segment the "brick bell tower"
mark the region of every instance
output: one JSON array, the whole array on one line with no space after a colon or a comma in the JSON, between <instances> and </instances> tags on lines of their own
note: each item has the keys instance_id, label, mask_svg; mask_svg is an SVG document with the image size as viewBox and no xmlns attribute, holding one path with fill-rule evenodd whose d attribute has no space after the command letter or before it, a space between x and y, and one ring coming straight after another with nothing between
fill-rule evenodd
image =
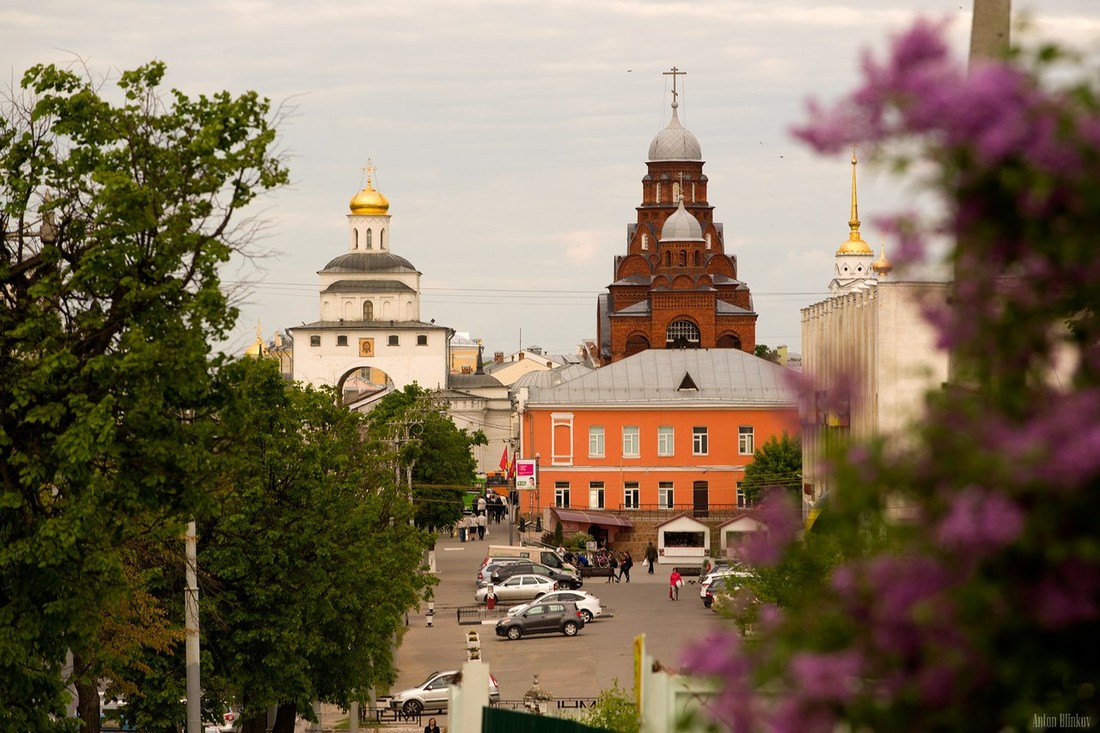
<instances>
[{"instance_id":1,"label":"brick bell tower","mask_svg":"<svg viewBox=\"0 0 1100 733\"><path fill-rule=\"evenodd\" d=\"M699 141L678 119L677 77L686 74L675 67L663 74L673 76L670 123L654 137L648 149L647 173L642 180L642 203L637 209L637 221L627 226L627 254L614 257L614 280L608 287L608 292L599 296L597 330L601 364L608 364L647 349L734 348L754 353L756 314L748 286L737 279L737 258L724 252L723 226L713 221L713 208L707 201L707 181Z\"/></svg>"}]
</instances>

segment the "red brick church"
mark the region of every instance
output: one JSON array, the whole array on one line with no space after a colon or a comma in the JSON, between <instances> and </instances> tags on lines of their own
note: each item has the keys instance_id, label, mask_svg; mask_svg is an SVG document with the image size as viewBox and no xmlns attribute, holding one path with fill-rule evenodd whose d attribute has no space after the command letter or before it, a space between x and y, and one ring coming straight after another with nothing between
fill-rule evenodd
<instances>
[{"instance_id":1,"label":"red brick church","mask_svg":"<svg viewBox=\"0 0 1100 733\"><path fill-rule=\"evenodd\" d=\"M682 126L677 114L677 76L685 74L674 67L668 74L673 78L671 122L653 138L649 148L642 203L637 208L637 222L628 225L627 254L615 256L614 280L599 298L597 330L601 364L608 364L647 349L732 348L754 353L756 316L749 287L738 279L736 256L725 254L722 224L714 222L713 209L707 198L707 179L698 138Z\"/></svg>"}]
</instances>

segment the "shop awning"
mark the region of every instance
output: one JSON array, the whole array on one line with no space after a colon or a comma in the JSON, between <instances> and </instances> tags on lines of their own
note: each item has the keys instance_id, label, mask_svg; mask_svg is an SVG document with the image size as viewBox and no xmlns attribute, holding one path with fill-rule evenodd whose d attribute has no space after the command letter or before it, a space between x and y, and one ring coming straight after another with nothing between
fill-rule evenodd
<instances>
[{"instance_id":1,"label":"shop awning","mask_svg":"<svg viewBox=\"0 0 1100 733\"><path fill-rule=\"evenodd\" d=\"M561 521L619 527L633 527L632 521L628 518L597 511L586 511L570 509L556 509L551 509Z\"/></svg>"}]
</instances>

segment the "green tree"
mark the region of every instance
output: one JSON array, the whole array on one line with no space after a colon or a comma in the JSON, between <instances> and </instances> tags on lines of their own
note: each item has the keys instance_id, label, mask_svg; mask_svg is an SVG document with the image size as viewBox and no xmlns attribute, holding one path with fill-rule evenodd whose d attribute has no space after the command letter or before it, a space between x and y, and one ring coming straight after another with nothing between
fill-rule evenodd
<instances>
[{"instance_id":1,"label":"green tree","mask_svg":"<svg viewBox=\"0 0 1100 733\"><path fill-rule=\"evenodd\" d=\"M388 449L393 457L393 467L399 482L411 485L416 511L415 521L418 527L435 528L448 526L462 517L464 492L474 484L476 462L471 451L471 446L488 444L481 430L473 432L457 428L430 392L414 383L385 396L369 414L370 434L380 445Z\"/></svg>"},{"instance_id":2,"label":"green tree","mask_svg":"<svg viewBox=\"0 0 1100 733\"><path fill-rule=\"evenodd\" d=\"M772 436L755 450L752 461L746 468L742 486L747 500L756 503L767 489L775 487L788 491L800 500L801 491L802 454L800 441L784 432L781 437Z\"/></svg>"},{"instance_id":3,"label":"green tree","mask_svg":"<svg viewBox=\"0 0 1100 733\"><path fill-rule=\"evenodd\" d=\"M62 664L71 649L78 670L91 668L101 637L101 614L88 612L126 595L131 579L121 555L131 533L154 523L133 519L144 514L161 518L166 534L175 534L203 501L199 477L207 472L207 455L186 439L182 416L206 403L211 383L209 343L225 336L237 315L220 289L218 268L248 242L255 226L238 225L238 212L259 194L286 182L287 172L272 152L275 136L270 104L254 93L189 97L177 91L161 94L165 65L155 62L120 75L114 102L105 84L53 66L37 66L25 73L19 90L0 102L0 374L0 629L0 730L41 731L65 727Z\"/></svg>"},{"instance_id":4,"label":"green tree","mask_svg":"<svg viewBox=\"0 0 1100 733\"><path fill-rule=\"evenodd\" d=\"M754 355L775 363L779 363L780 359L780 355L778 351L771 348L764 344L757 344L754 349Z\"/></svg>"},{"instance_id":5,"label":"green tree","mask_svg":"<svg viewBox=\"0 0 1100 733\"><path fill-rule=\"evenodd\" d=\"M280 707L274 730L292 732L296 714L309 713L314 699L347 707L351 701L364 701L371 686L388 687L396 678L391 649L407 608L414 606L433 581L419 568L428 535L408 525L413 509L391 471L364 441L363 417L337 404L333 393L286 385L273 361L248 359L228 366L220 375L230 396L217 419L224 445L225 469L217 482L215 512L200 523L200 562L206 587L203 628L209 663L203 678L246 704L246 714L265 715L268 705ZM266 717L249 721L257 732L265 729Z\"/></svg>"},{"instance_id":6,"label":"green tree","mask_svg":"<svg viewBox=\"0 0 1100 733\"><path fill-rule=\"evenodd\" d=\"M602 690L594 706L587 711L579 720L586 725L602 728L617 733L638 733L641 728L641 718L636 704L630 691L619 686L619 681L615 678L613 688Z\"/></svg>"}]
</instances>

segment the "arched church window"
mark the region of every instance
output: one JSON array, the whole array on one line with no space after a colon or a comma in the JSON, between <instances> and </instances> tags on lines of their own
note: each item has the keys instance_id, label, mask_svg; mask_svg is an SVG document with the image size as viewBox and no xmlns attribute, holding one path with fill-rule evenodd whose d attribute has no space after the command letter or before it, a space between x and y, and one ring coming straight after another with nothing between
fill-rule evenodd
<instances>
[{"instance_id":1,"label":"arched church window","mask_svg":"<svg viewBox=\"0 0 1100 733\"><path fill-rule=\"evenodd\" d=\"M641 250L645 251L648 250L648 233L643 232L641 236Z\"/></svg>"},{"instance_id":2,"label":"arched church window","mask_svg":"<svg viewBox=\"0 0 1100 733\"><path fill-rule=\"evenodd\" d=\"M661 200L661 185L659 181L655 183L655 202L660 204Z\"/></svg>"},{"instance_id":3,"label":"arched church window","mask_svg":"<svg viewBox=\"0 0 1100 733\"><path fill-rule=\"evenodd\" d=\"M705 236L705 246L708 251L712 248L712 236L709 231Z\"/></svg>"},{"instance_id":4,"label":"arched church window","mask_svg":"<svg viewBox=\"0 0 1100 733\"><path fill-rule=\"evenodd\" d=\"M358 250L359 246L359 234L358 229L353 229L353 249Z\"/></svg>"},{"instance_id":5,"label":"arched church window","mask_svg":"<svg viewBox=\"0 0 1100 733\"><path fill-rule=\"evenodd\" d=\"M369 321L373 320L373 302L368 300L363 303L363 321Z\"/></svg>"},{"instance_id":6,"label":"arched church window","mask_svg":"<svg viewBox=\"0 0 1100 733\"><path fill-rule=\"evenodd\" d=\"M697 250L694 253L694 266L702 266L702 253Z\"/></svg>"},{"instance_id":7,"label":"arched church window","mask_svg":"<svg viewBox=\"0 0 1100 733\"><path fill-rule=\"evenodd\" d=\"M700 333L698 327L692 322L685 320L680 320L671 323L666 331L666 348L698 348L700 341Z\"/></svg>"},{"instance_id":8,"label":"arched church window","mask_svg":"<svg viewBox=\"0 0 1100 733\"><path fill-rule=\"evenodd\" d=\"M681 250L679 253L679 262L680 266L687 266L687 254L686 250Z\"/></svg>"},{"instance_id":9,"label":"arched church window","mask_svg":"<svg viewBox=\"0 0 1100 733\"><path fill-rule=\"evenodd\" d=\"M366 232L365 245L366 249L372 249L372 230L368 228Z\"/></svg>"},{"instance_id":10,"label":"arched church window","mask_svg":"<svg viewBox=\"0 0 1100 733\"><path fill-rule=\"evenodd\" d=\"M677 182L672 182L672 200L674 203L679 202L680 198L680 184Z\"/></svg>"},{"instance_id":11,"label":"arched church window","mask_svg":"<svg viewBox=\"0 0 1100 733\"><path fill-rule=\"evenodd\" d=\"M671 266L671 253L668 249L664 253L664 266Z\"/></svg>"},{"instance_id":12,"label":"arched church window","mask_svg":"<svg viewBox=\"0 0 1100 733\"><path fill-rule=\"evenodd\" d=\"M384 228L380 232L380 249L385 249L386 247L385 236L386 232Z\"/></svg>"}]
</instances>

